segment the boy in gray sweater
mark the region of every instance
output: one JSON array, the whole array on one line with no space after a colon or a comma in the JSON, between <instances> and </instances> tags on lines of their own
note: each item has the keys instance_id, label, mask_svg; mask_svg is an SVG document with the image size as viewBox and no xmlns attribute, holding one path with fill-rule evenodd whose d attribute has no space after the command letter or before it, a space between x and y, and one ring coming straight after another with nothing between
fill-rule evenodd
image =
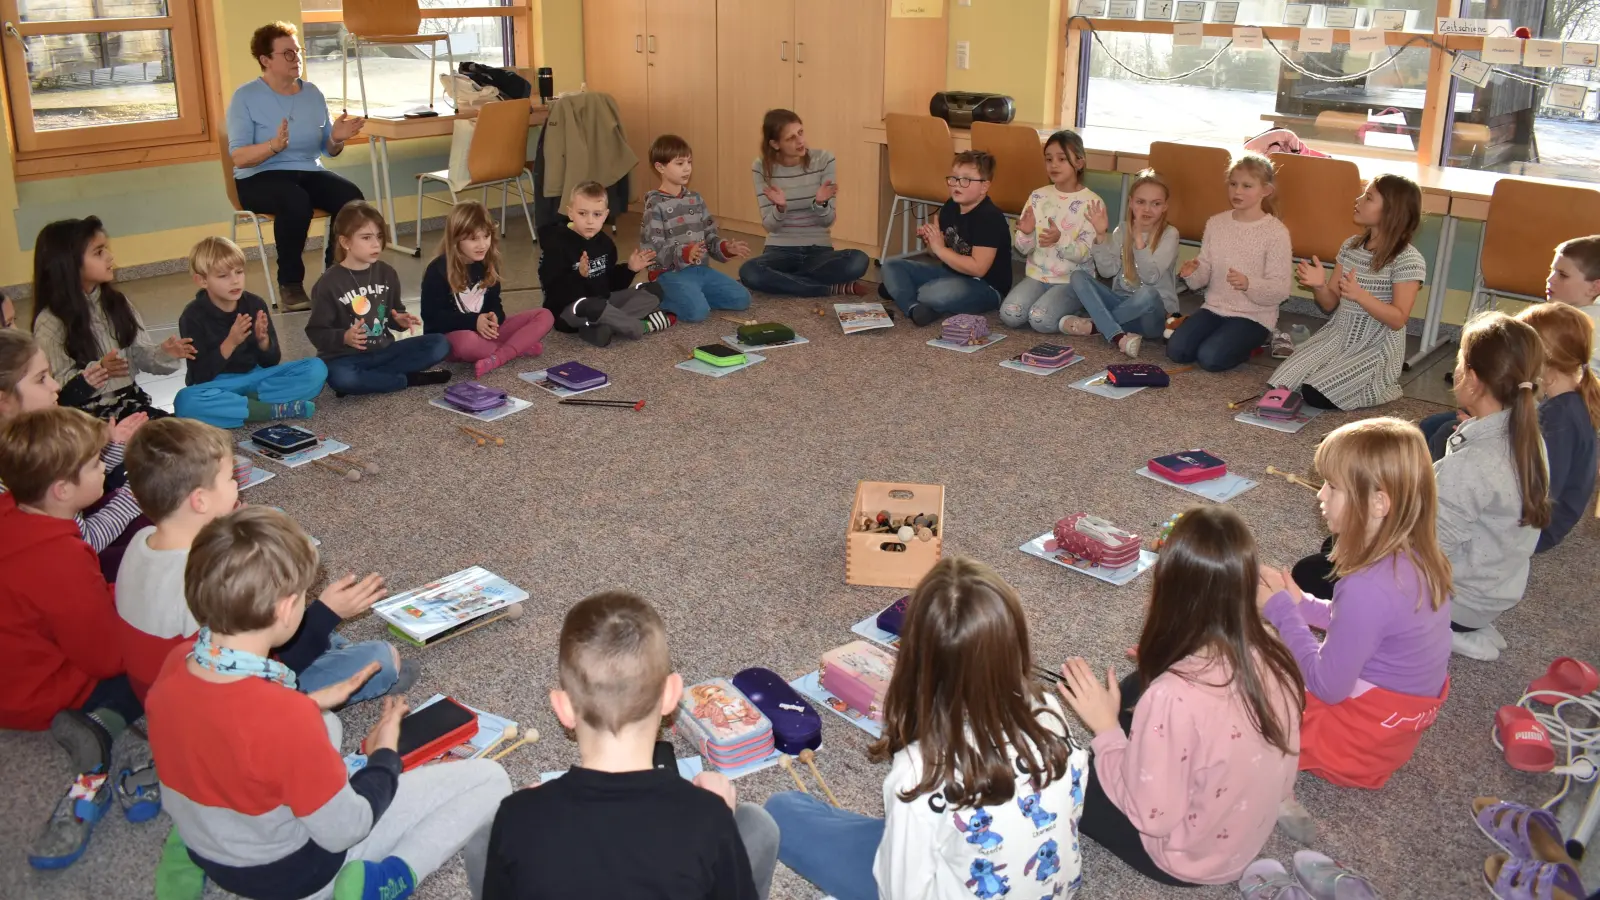
<instances>
[{"instance_id":1,"label":"boy in gray sweater","mask_svg":"<svg viewBox=\"0 0 1600 900\"><path fill-rule=\"evenodd\" d=\"M711 309L744 310L750 306L750 293L735 280L709 267L709 258L724 262L749 255L750 249L745 242L722 240L700 194L686 188L692 174L692 152L686 141L677 135L665 134L655 140L650 149L650 161L662 180L660 188L646 193L640 245L656 255L648 276L661 285L664 293L660 308L689 323L706 320Z\"/></svg>"}]
</instances>

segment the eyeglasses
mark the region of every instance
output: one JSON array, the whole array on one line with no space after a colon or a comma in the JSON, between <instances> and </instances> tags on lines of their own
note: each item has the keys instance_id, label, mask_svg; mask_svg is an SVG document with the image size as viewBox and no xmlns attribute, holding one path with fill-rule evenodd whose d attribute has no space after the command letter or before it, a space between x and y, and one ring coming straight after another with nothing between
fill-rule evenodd
<instances>
[{"instance_id":1,"label":"eyeglasses","mask_svg":"<svg viewBox=\"0 0 1600 900\"><path fill-rule=\"evenodd\" d=\"M945 180L947 185L952 187L957 186L964 188L969 186L973 183L987 183L990 179L952 176L947 176Z\"/></svg>"},{"instance_id":2,"label":"eyeglasses","mask_svg":"<svg viewBox=\"0 0 1600 900\"><path fill-rule=\"evenodd\" d=\"M302 52L297 49L288 49L281 51L277 51L269 55L276 56L281 55L286 61L293 62L298 62L302 57Z\"/></svg>"}]
</instances>

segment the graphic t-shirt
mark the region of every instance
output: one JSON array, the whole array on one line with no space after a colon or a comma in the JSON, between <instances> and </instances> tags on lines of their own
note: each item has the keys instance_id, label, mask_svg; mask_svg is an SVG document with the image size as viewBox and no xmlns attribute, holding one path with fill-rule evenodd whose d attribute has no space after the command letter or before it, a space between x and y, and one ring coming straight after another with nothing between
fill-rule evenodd
<instances>
[{"instance_id":1,"label":"graphic t-shirt","mask_svg":"<svg viewBox=\"0 0 1600 900\"><path fill-rule=\"evenodd\" d=\"M344 343L344 334L357 321L366 337L365 352L387 348L394 339L389 329L402 330L393 319L394 314L405 312L398 273L386 263L379 261L364 270L353 270L341 265L332 266L323 273L311 290L312 308L305 330L310 341L323 359L362 352Z\"/></svg>"},{"instance_id":2,"label":"graphic t-shirt","mask_svg":"<svg viewBox=\"0 0 1600 900\"><path fill-rule=\"evenodd\" d=\"M482 282L486 276L486 267L482 262L469 264L466 271L468 286L460 293L453 290L448 279L448 262L442 254L429 264L422 281L420 306L426 334L476 330L478 317L484 313L493 313L501 323L506 317L501 298L501 286L498 280L492 285L485 287Z\"/></svg>"},{"instance_id":3,"label":"graphic t-shirt","mask_svg":"<svg viewBox=\"0 0 1600 900\"><path fill-rule=\"evenodd\" d=\"M1010 255L1010 230L1004 215L990 199L986 197L969 212L963 214L955 200L947 201L939 211L939 224L947 246L960 255L971 256L974 247L991 247L997 249L994 258L987 272L980 276L1003 297L1012 287L1012 271Z\"/></svg>"},{"instance_id":4,"label":"graphic t-shirt","mask_svg":"<svg viewBox=\"0 0 1600 900\"><path fill-rule=\"evenodd\" d=\"M1050 184L1032 192L1025 207L1033 210L1036 225L1032 234L1015 233L1015 242L1018 250L1027 255L1025 270L1027 277L1048 284L1066 284L1074 272L1090 258L1095 236L1094 227L1088 222L1087 214L1092 204L1101 201L1093 191L1085 188L1065 194ZM1051 224L1061 231L1060 237L1052 246L1042 246L1039 242L1040 233Z\"/></svg>"}]
</instances>

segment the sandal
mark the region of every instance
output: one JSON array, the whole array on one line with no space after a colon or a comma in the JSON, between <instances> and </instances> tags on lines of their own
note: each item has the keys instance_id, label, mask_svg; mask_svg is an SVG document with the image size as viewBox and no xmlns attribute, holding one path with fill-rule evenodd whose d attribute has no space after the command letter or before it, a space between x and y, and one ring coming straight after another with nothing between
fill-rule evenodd
<instances>
[{"instance_id":1,"label":"sandal","mask_svg":"<svg viewBox=\"0 0 1600 900\"><path fill-rule=\"evenodd\" d=\"M1290 876L1281 863L1273 859L1260 859L1250 864L1245 870L1238 883L1243 900L1313 900L1310 894Z\"/></svg>"},{"instance_id":2,"label":"sandal","mask_svg":"<svg viewBox=\"0 0 1600 900\"><path fill-rule=\"evenodd\" d=\"M1340 865L1325 855L1314 851L1302 850L1294 855L1294 870L1296 878L1315 900L1378 900L1379 895L1368 879Z\"/></svg>"},{"instance_id":3,"label":"sandal","mask_svg":"<svg viewBox=\"0 0 1600 900\"><path fill-rule=\"evenodd\" d=\"M1503 900L1582 900L1586 895L1576 870L1570 864L1511 858L1507 853L1498 853L1487 858L1483 866L1484 882L1494 896Z\"/></svg>"},{"instance_id":4,"label":"sandal","mask_svg":"<svg viewBox=\"0 0 1600 900\"><path fill-rule=\"evenodd\" d=\"M1479 797L1472 801L1475 822L1486 836L1514 858L1568 864L1572 862L1566 850L1556 818L1547 810L1510 802L1504 802L1494 797Z\"/></svg>"},{"instance_id":5,"label":"sandal","mask_svg":"<svg viewBox=\"0 0 1600 900\"><path fill-rule=\"evenodd\" d=\"M1600 689L1600 673L1588 663L1569 657L1559 657L1551 663L1545 674L1531 683L1528 690L1535 702L1553 705L1565 699L1561 694L1577 697L1582 697ZM1537 691L1557 691L1560 694L1541 694Z\"/></svg>"},{"instance_id":6,"label":"sandal","mask_svg":"<svg viewBox=\"0 0 1600 900\"><path fill-rule=\"evenodd\" d=\"M1495 718L1496 734L1507 763L1520 771L1537 773L1548 772L1556 765L1556 755L1548 731L1526 707L1507 705L1499 708Z\"/></svg>"}]
</instances>

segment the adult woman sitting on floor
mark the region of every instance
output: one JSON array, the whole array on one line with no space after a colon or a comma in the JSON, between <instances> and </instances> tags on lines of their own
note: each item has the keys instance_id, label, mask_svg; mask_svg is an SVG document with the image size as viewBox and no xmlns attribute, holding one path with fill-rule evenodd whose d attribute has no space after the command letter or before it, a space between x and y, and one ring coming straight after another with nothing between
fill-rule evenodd
<instances>
[{"instance_id":1,"label":"adult woman sitting on floor","mask_svg":"<svg viewBox=\"0 0 1600 900\"><path fill-rule=\"evenodd\" d=\"M740 279L749 289L784 296L817 297L838 294L866 295L870 290L859 281L869 266L867 254L857 250L834 250L828 231L835 219L837 188L834 157L829 151L807 148L802 120L795 112L785 109L768 110L763 120L761 156L753 162L752 173L761 219L768 233L763 253L741 265Z\"/></svg>"},{"instance_id":2,"label":"adult woman sitting on floor","mask_svg":"<svg viewBox=\"0 0 1600 900\"><path fill-rule=\"evenodd\" d=\"M280 21L257 28L249 45L261 68L261 77L240 87L231 98L227 114L229 146L239 201L246 210L273 216L278 258L278 283L283 311L302 311L310 308L310 300L304 289L304 263L302 257L311 219L316 209L333 215L348 202L365 199L359 188L349 180L322 167L321 155L338 156L348 140L359 134L365 119L344 114L331 121L326 101L318 87L299 78L302 55L295 25ZM332 266L333 241L325 245L325 266Z\"/></svg>"}]
</instances>

